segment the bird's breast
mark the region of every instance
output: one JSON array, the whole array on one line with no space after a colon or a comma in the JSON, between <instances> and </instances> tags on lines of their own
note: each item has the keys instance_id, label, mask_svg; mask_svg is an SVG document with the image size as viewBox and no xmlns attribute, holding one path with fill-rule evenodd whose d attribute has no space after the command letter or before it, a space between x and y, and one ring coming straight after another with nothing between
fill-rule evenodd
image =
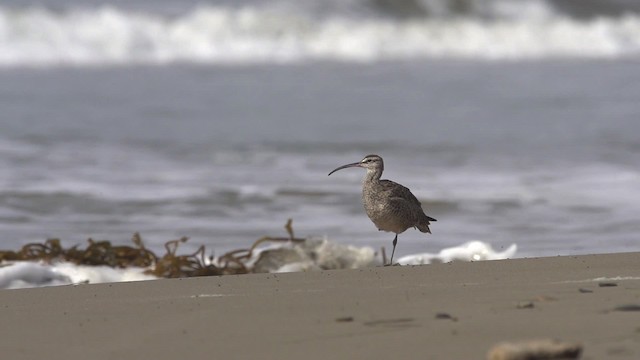
<instances>
[{"instance_id":1,"label":"bird's breast","mask_svg":"<svg viewBox=\"0 0 640 360\"><path fill-rule=\"evenodd\" d=\"M370 219L379 230L397 233L401 233L413 226L407 220L403 215L398 213L390 203L371 197L363 201L365 211Z\"/></svg>"}]
</instances>

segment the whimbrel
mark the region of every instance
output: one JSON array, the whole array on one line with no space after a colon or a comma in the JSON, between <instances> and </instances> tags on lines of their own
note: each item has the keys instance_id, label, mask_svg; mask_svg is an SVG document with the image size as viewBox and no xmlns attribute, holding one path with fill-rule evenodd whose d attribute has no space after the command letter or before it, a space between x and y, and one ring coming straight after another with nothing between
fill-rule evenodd
<instances>
[{"instance_id":1,"label":"whimbrel","mask_svg":"<svg viewBox=\"0 0 640 360\"><path fill-rule=\"evenodd\" d=\"M341 166L331 171L328 176L339 170L352 167L366 168L367 172L363 181L362 197L364 208L369 218L380 231L392 232L396 234L393 243L393 249L389 265L393 265L393 258L397 242L398 234L402 233L411 227L416 228L424 233L431 233L429 226L431 221L437 221L425 214L418 199L413 195L409 189L393 181L380 179L384 169L383 160L379 155L367 155L361 161Z\"/></svg>"}]
</instances>

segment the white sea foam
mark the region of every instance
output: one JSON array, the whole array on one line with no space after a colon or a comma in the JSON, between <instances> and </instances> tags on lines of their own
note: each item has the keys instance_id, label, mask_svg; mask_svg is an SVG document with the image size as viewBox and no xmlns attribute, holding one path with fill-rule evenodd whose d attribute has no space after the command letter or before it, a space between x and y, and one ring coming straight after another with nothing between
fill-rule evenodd
<instances>
[{"instance_id":1,"label":"white sea foam","mask_svg":"<svg viewBox=\"0 0 640 360\"><path fill-rule=\"evenodd\" d=\"M0 268L0 288L5 289L60 285L71 283L71 279L67 276L56 271L52 267L37 263L25 262L19 262L6 265Z\"/></svg>"},{"instance_id":2,"label":"white sea foam","mask_svg":"<svg viewBox=\"0 0 640 360\"><path fill-rule=\"evenodd\" d=\"M457 261L470 261L493 260L498 260L511 258L515 256L517 249L517 245L513 244L503 251L495 251L490 244L479 241L471 241L461 245L448 248L441 250L438 254L424 253L404 256L396 261L402 265L416 265Z\"/></svg>"},{"instance_id":3,"label":"white sea foam","mask_svg":"<svg viewBox=\"0 0 640 360\"><path fill-rule=\"evenodd\" d=\"M107 6L94 9L74 9L58 12L42 8L12 9L0 7L0 66L14 66L149 64L163 64L177 62L189 62L218 64L295 62L314 60L362 61L366 62L395 59L442 58L483 59L487 60L555 58L559 57L602 58L637 56L640 52L640 17L636 15L580 20L551 12L543 6L531 6L531 10L511 9L514 3L504 2L498 9L509 16L488 19L476 16L432 17L401 19L382 17L356 17L338 13L319 18L300 12L284 11L276 7L246 7L242 8L200 7L176 16L129 11Z\"/></svg>"},{"instance_id":4,"label":"white sea foam","mask_svg":"<svg viewBox=\"0 0 640 360\"><path fill-rule=\"evenodd\" d=\"M157 278L143 273L144 269L139 268L117 269L105 266L87 266L79 265L63 262L50 264L37 262L14 262L0 267L0 289L8 289L38 287L64 285L84 283L95 283L114 282L135 281L155 279Z\"/></svg>"}]
</instances>

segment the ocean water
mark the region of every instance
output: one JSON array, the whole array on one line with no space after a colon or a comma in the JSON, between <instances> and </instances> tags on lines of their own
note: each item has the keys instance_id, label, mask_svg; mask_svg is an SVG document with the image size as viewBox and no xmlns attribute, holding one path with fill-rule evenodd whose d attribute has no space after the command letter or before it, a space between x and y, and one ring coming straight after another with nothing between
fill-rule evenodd
<instances>
[{"instance_id":1,"label":"ocean water","mask_svg":"<svg viewBox=\"0 0 640 360\"><path fill-rule=\"evenodd\" d=\"M411 230L400 235L396 256L430 252L478 239L501 251L517 243L519 256L545 256L639 250L640 240L640 54L640 10L634 1L595 1L580 5L570 1L325 0L223 1L99 1L51 0L34 2L11 0L0 4L0 246L12 250L26 243L58 237L67 245L82 244L88 237L124 243L138 230L149 247L159 251L166 240L189 235L186 251L202 244L215 253L246 247L263 235L284 236L283 224L292 217L296 236L321 236L339 243L390 249L393 234L378 232L365 215L360 202L361 169L350 169L326 177L330 170L374 152L385 158L385 177L406 185L421 200L428 215L437 219L430 236Z\"/></svg>"}]
</instances>

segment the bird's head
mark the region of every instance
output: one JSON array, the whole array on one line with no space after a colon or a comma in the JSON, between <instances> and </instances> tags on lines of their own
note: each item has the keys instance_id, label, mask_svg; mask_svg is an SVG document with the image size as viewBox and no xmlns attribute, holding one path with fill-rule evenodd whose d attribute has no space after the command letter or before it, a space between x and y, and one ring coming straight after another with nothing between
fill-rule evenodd
<instances>
[{"instance_id":1,"label":"bird's head","mask_svg":"<svg viewBox=\"0 0 640 360\"><path fill-rule=\"evenodd\" d=\"M330 172L328 175L330 175L339 170L352 167L359 167L367 169L368 172L382 172L384 166L383 164L383 160L380 156L371 154L364 157L361 161L349 164L344 165L337 168Z\"/></svg>"}]
</instances>

